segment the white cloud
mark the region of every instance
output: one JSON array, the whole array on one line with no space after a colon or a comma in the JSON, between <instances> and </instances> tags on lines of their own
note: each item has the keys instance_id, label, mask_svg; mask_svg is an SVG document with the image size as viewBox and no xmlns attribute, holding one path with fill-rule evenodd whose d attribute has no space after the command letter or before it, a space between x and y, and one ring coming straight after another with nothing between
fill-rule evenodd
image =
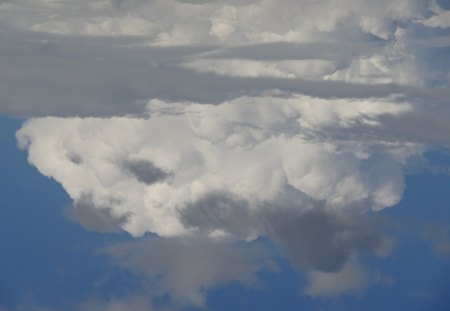
<instances>
[{"instance_id":1,"label":"white cloud","mask_svg":"<svg viewBox=\"0 0 450 311\"><path fill-rule=\"evenodd\" d=\"M404 187L402 165L408 157L422 153L420 145L367 140L364 135L377 130L380 125L377 120L380 116L401 114L410 110L409 104L370 100L358 101L317 99L303 96L295 96L289 99L271 97L257 98L245 97L218 106L190 104L170 104L154 100L149 106L150 117L146 118L42 118L28 121L17 135L21 147L28 149L30 162L44 174L59 181L78 206L87 206L82 202L89 195L92 208L111 208L111 216L124 220L120 226L135 236L150 231L165 236L179 235L187 233L179 221L179 213L188 204L214 191L230 193L250 202L250 208L256 208L260 202L276 202L288 195L295 197L301 210L310 201L324 201L327 207L334 209L357 205L376 210L393 205L399 201ZM130 173L129 162L145 162L163 175L149 182L143 182L142 176ZM340 136L338 141L333 137L336 133Z\"/></svg>"},{"instance_id":2,"label":"white cloud","mask_svg":"<svg viewBox=\"0 0 450 311\"><path fill-rule=\"evenodd\" d=\"M377 210L394 205L400 200L404 186L403 167L410 158L423 153L423 145L385 137L382 116L400 117L414 109L412 105L392 98L376 99L323 99L294 94L287 98L274 95L262 97L243 97L217 105L150 101L147 117L83 118L38 118L27 121L17 135L20 145L28 150L30 163L36 166L41 173L58 181L74 201L74 211L70 214L88 228L100 231L124 230L135 236L150 232L166 237L208 238L215 240L227 238L251 240L266 235L277 244L298 269L308 268L338 274L349 257L358 252L386 253L385 240L372 224L358 215L367 210ZM178 289L167 286L165 290L195 304L202 302L198 290L188 294L177 293Z\"/></svg>"},{"instance_id":3,"label":"white cloud","mask_svg":"<svg viewBox=\"0 0 450 311\"><path fill-rule=\"evenodd\" d=\"M436 2L437 1L430 1L430 9L434 14L434 15L425 20L422 21L423 24L430 27L439 28L450 28L450 10L446 10L440 7Z\"/></svg>"}]
</instances>

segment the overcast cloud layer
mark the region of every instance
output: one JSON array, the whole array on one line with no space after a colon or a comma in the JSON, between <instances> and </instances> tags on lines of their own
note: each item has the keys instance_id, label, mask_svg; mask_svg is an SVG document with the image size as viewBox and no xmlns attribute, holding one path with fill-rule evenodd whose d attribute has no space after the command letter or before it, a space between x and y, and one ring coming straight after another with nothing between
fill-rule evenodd
<instances>
[{"instance_id":1,"label":"overcast cloud layer","mask_svg":"<svg viewBox=\"0 0 450 311\"><path fill-rule=\"evenodd\" d=\"M357 292L367 284L364 271L357 263L356 254L365 251L380 255L388 253L392 244L364 214L393 206L399 202L405 187L404 168L421 159L425 151L449 146L450 12L443 1L408 0L372 1L338 0L317 1L263 0L233 1L159 1L37 1L20 0L0 2L0 114L31 117L17 133L18 144L29 152L29 162L43 174L58 181L74 201L71 216L89 229L107 232L124 230L137 238L149 232L170 239L184 238L217 241L253 240L266 235L279 246L298 269L309 269L310 283L304 293L313 296L332 296L344 291ZM129 245L109 250L124 265L151 275L159 268L170 277L173 270L149 257L152 268L144 267L133 259L137 246L132 246L130 257L122 257ZM192 292L184 292L168 280L160 286L178 298L198 305L202 303L201 288L215 282L206 278L191 286ZM234 278L246 283L255 270L247 266ZM171 246L143 244L143 249L154 247L172 253ZM220 274L215 275L218 284L229 281ZM209 242L196 246L201 254Z\"/></svg>"}]
</instances>

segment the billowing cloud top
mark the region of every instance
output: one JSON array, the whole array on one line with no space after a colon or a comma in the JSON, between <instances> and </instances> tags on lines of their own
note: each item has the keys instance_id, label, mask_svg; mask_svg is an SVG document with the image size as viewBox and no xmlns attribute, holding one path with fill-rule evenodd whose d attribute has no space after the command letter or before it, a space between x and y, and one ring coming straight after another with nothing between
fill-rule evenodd
<instances>
[{"instance_id":1,"label":"billowing cloud top","mask_svg":"<svg viewBox=\"0 0 450 311\"><path fill-rule=\"evenodd\" d=\"M161 236L253 239L264 234L286 247L295 261L325 271L337 271L352 253L363 250L377 251L383 244L382 239L359 218L361 213L391 207L400 201L404 187L404 168L430 148L448 146L450 129L448 122L450 25L448 21L449 12L442 1L411 0L377 1L334 0L320 1L263 0L231 1L183 0L37 1L19 0L0 4L1 53L0 62L0 112L13 115L40 116L26 122L17 135L20 146L29 151L29 160L41 173L58 181L74 201L73 216L88 228L103 231L124 230L137 237L149 231ZM315 283L309 290L314 296L323 287Z\"/></svg>"},{"instance_id":2,"label":"billowing cloud top","mask_svg":"<svg viewBox=\"0 0 450 311\"><path fill-rule=\"evenodd\" d=\"M177 104L155 101L149 102L149 116L142 118L119 117L107 119L92 118L80 119L45 118L28 121L17 135L22 147L28 148L30 161L44 174L59 181L75 201L76 208L108 209L116 217L123 220L119 225L134 235L140 235L147 231L165 235L178 235L192 231L182 216L208 206L203 212L218 206L217 217L238 213L239 209L284 208L295 205L304 210L319 205L333 209L342 209L351 206L377 210L397 203L403 191L403 178L401 166L409 157L423 151L418 144L370 138L370 134L379 131L381 116L394 116L411 110L410 105L382 100L326 100L302 96L287 98L267 97L244 97L215 106L190 103ZM228 197L239 198L237 211ZM251 227L245 235L254 233ZM226 233L212 230L211 234Z\"/></svg>"}]
</instances>

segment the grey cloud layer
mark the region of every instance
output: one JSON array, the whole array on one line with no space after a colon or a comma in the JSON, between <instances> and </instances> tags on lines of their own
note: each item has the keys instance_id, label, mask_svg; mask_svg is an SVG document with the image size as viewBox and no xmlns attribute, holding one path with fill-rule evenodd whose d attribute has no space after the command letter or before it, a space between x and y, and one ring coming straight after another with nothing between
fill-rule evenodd
<instances>
[{"instance_id":1,"label":"grey cloud layer","mask_svg":"<svg viewBox=\"0 0 450 311\"><path fill-rule=\"evenodd\" d=\"M382 2L376 5L363 1L357 5L351 0L340 1L338 11L333 1L316 3L308 1L294 4L286 0L276 5L271 0L237 3L224 1L200 2L196 5L171 1L81 1L74 4L66 0L57 3L24 1L6 2L0 7L1 37L3 43L0 49L1 82L0 113L12 115L105 116L142 113L148 100L154 98L175 101L188 101L217 104L242 95L255 95L276 89L288 93L299 93L319 97L341 97L350 98L385 97L392 94L400 94L419 103L445 103L448 95L448 33L424 24L429 18L443 13L426 1L390 1L386 12ZM186 19L184 15L191 11L205 18ZM293 18L274 19L275 12L286 14ZM152 24L150 28L142 26L147 23ZM434 65L440 56L439 66ZM326 19L321 17L328 11Z\"/></svg>"},{"instance_id":2,"label":"grey cloud layer","mask_svg":"<svg viewBox=\"0 0 450 311\"><path fill-rule=\"evenodd\" d=\"M205 103L219 103L245 94L256 95L275 89L287 93L301 93L312 96L328 98L337 97L350 98L385 97L394 94L403 94L409 99L413 98L422 102L433 102L442 103L449 91L431 90L418 87L389 84L374 85L345 83L338 81L329 81L307 80L299 78L261 77L234 77L219 75L213 72L199 72L177 66L187 58L194 59L203 57L201 52L216 49L208 46L163 48L153 47L127 47L137 42L129 39L84 38L76 37L70 40L59 36L39 35L21 33L16 36L1 34L3 43L0 49L2 74L0 110L2 114L30 116L34 115L85 116L105 116L143 113L148 99L157 98L173 101L189 101ZM270 44L255 46L255 50L272 55L278 60L292 57L288 55L278 55L278 45ZM242 57L246 58L251 46L233 53L243 53ZM300 47L296 43L291 49L296 50ZM288 43L287 50L291 53ZM303 53L300 48L300 58ZM310 49L308 43L306 49Z\"/></svg>"}]
</instances>

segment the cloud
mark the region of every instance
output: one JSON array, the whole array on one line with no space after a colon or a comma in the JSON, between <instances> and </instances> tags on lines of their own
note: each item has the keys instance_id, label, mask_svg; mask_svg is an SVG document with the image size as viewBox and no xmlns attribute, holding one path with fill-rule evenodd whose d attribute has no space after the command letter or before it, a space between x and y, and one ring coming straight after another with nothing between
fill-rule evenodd
<instances>
[{"instance_id":1,"label":"cloud","mask_svg":"<svg viewBox=\"0 0 450 311\"><path fill-rule=\"evenodd\" d=\"M281 250L298 270L309 268L329 272L335 272L341 270L343 266L351 255L360 252L371 252L380 256L388 255L393 246L392 241L385 237L379 231L378 224L367 218L349 211L344 212L328 211L322 208L319 201L307 209L301 210L298 206L268 207L260 207L256 209L249 209L249 203L225 193L213 193L191 204L183 211L181 220L186 227L195 229L200 236L208 235L212 236L223 237L230 232L241 238L263 235L269 237Z\"/></svg>"},{"instance_id":2,"label":"cloud","mask_svg":"<svg viewBox=\"0 0 450 311\"><path fill-rule=\"evenodd\" d=\"M393 276L381 274L380 272L372 272L366 267L360 264L357 259L358 253L353 253L340 269L336 271L307 270L307 284L301 293L314 298L321 298L336 299L344 295L352 295L360 297L363 295L365 290L371 285L378 285L390 287L394 286L397 281Z\"/></svg>"},{"instance_id":3,"label":"cloud","mask_svg":"<svg viewBox=\"0 0 450 311\"><path fill-rule=\"evenodd\" d=\"M28 303L24 303L16 306L12 309L2 309L0 308L1 311L62 311L60 310L55 310L55 309Z\"/></svg>"},{"instance_id":4,"label":"cloud","mask_svg":"<svg viewBox=\"0 0 450 311\"><path fill-rule=\"evenodd\" d=\"M399 141L394 142L377 133L380 129L379 118L385 115L399 116L411 110L411 105L388 98L381 100L368 99L363 101L343 99L328 100L297 95L290 98L274 96L241 98L217 105L151 101L148 106L149 117L93 118L44 118L29 120L16 135L21 146L28 149L30 162L44 174L60 182L75 202L74 209L83 224L99 230L116 230L117 226L137 237L150 232L166 237L193 237L197 238L251 240L264 235L273 240L299 270L307 268L332 273L340 271L351 256L359 252L383 253L386 240L373 223L359 214L366 211L383 209L400 201L404 186L403 166L410 157L420 156L423 151L422 145ZM151 178L156 182L142 182L143 177L130 170L129 163L138 163L138 173ZM86 205L86 193L90 194Z\"/></svg>"},{"instance_id":5,"label":"cloud","mask_svg":"<svg viewBox=\"0 0 450 311\"><path fill-rule=\"evenodd\" d=\"M219 192L212 192L200 198L196 201L188 204L185 209L180 212L181 221L186 228L194 228L198 235L216 235L221 236L231 232L235 236L243 238L254 237L258 235L257 225L254 213L249 208L249 202L239 198L235 195Z\"/></svg>"},{"instance_id":6,"label":"cloud","mask_svg":"<svg viewBox=\"0 0 450 311\"><path fill-rule=\"evenodd\" d=\"M342 65L342 50L338 49L323 56L329 60L315 59L311 54L324 54L323 50L331 48L317 44L308 44L303 48L286 46L278 56L278 45L269 44L255 47L272 55L273 61L245 60L250 52L246 49L236 49L233 53L242 53L242 57L236 54L231 60L227 55L224 59L210 59L202 52L221 49L217 47L197 45L189 47L148 47L142 38L128 38L68 37L45 34L1 32L0 36L5 43L0 48L0 63L4 71L15 73L0 75L1 95L0 110L2 114L25 116L88 116L139 115L144 113L148 100L157 98L170 101L218 104L243 95L257 96L278 89L288 97L292 92L322 98L382 98L395 94L402 94L408 100L420 100L420 102L440 103L448 92L414 86L398 85L401 79L393 78L393 74L409 75L415 79L424 75L405 73L401 67L387 73L382 84L373 84L368 77L358 78L360 69L356 68L355 74L348 72L343 74L347 67ZM320 75L331 74L327 68L338 70L333 78L325 79ZM280 73L276 75L263 74L264 67ZM445 67L433 69L433 78L440 72L445 72ZM292 60L289 54L295 52L301 60ZM229 62L236 64L232 73L227 68ZM384 64L385 68L393 68L391 64ZM337 76L338 72L342 72L342 79ZM192 69L185 68L194 63ZM365 53L359 57L366 59Z\"/></svg>"},{"instance_id":7,"label":"cloud","mask_svg":"<svg viewBox=\"0 0 450 311\"><path fill-rule=\"evenodd\" d=\"M125 162L124 166L125 170L126 170L136 177L137 180L144 183L148 185L158 182L162 181L168 177L168 174L150 162L145 160L130 160L127 162Z\"/></svg>"},{"instance_id":8,"label":"cloud","mask_svg":"<svg viewBox=\"0 0 450 311\"><path fill-rule=\"evenodd\" d=\"M314 297L336 297L343 294L360 294L368 282L367 275L363 268L355 261L352 260L347 262L345 266L339 272L330 273L319 271L314 271L309 273L309 283L304 291L306 295Z\"/></svg>"},{"instance_id":9,"label":"cloud","mask_svg":"<svg viewBox=\"0 0 450 311\"><path fill-rule=\"evenodd\" d=\"M75 202L73 207L66 209L69 217L83 225L86 229L102 232L120 232L123 224L127 222L128 217L126 214L122 215L114 215L110 208L110 206L120 203L112 198L105 206L96 206L93 200L92 194L82 194L79 199Z\"/></svg>"},{"instance_id":10,"label":"cloud","mask_svg":"<svg viewBox=\"0 0 450 311\"><path fill-rule=\"evenodd\" d=\"M9 309L3 308L0 306L0 311L61 311L65 310L82 311L125 311L129 310L144 311L152 311L156 310L152 305L150 298L143 295L133 295L119 299L117 298L105 299L91 298L86 301L73 303L70 307L66 306L62 309L58 308L51 308L32 303L21 303ZM162 308L157 310L164 310Z\"/></svg>"},{"instance_id":11,"label":"cloud","mask_svg":"<svg viewBox=\"0 0 450 311\"><path fill-rule=\"evenodd\" d=\"M268 235L285 249L288 257L299 270L310 268L326 273L337 273L346 269L345 265L352 254L360 252L375 252L382 244L383 238L376 228L367 219L346 213L342 214L326 212L316 208L302 213L292 210L287 212L271 213L267 216Z\"/></svg>"},{"instance_id":12,"label":"cloud","mask_svg":"<svg viewBox=\"0 0 450 311\"><path fill-rule=\"evenodd\" d=\"M431 1L430 4L430 10L435 14L422 22L424 25L436 28L450 28L450 24L449 20L450 16L450 11L449 11L445 9L445 3L443 6L442 4L437 2L438 1Z\"/></svg>"},{"instance_id":13,"label":"cloud","mask_svg":"<svg viewBox=\"0 0 450 311\"><path fill-rule=\"evenodd\" d=\"M375 5L368 1L363 1L360 5L356 5L350 0L342 1L338 9L333 1L316 2L283 0L278 4L270 0L236 2L238 1L160 1L81 1L76 4L65 0L56 4L42 0L31 2L23 0L4 4L2 8L2 24L9 28L66 34L101 35L143 35L151 37L158 44L170 45L185 44L202 41L216 41L239 42L253 40L262 41L313 40L314 36L321 39L331 37L335 33L344 36L343 28L350 28L356 36L362 32L385 38L387 32L393 32L393 22L424 18L426 13L426 1L381 1ZM186 18L194 14L204 17L197 19ZM282 21L272 17L285 15ZM371 22L365 22L370 16Z\"/></svg>"},{"instance_id":14,"label":"cloud","mask_svg":"<svg viewBox=\"0 0 450 311\"><path fill-rule=\"evenodd\" d=\"M253 283L256 272L264 266L259 260L266 256L259 250L215 243L222 241L252 241L261 236L269 237L299 270L308 269L310 282L305 292L311 296L335 296L345 292L359 292L367 283L365 272L355 258L361 251L386 256L393 245L364 214L397 205L405 188L404 169L431 148L448 147L449 94L447 12L445 6L424 0L336 1L249 0L245 1L203 0L43 1L3 1L0 8L0 114L31 117L16 134L20 147L28 150L28 159L41 173L59 182L74 202L70 214L88 229L106 232L123 230L138 238L150 232L167 239L145 239L112 247L106 251L121 265L156 281L161 292L169 293L176 302L202 305L204 290L235 280L245 283ZM129 303L137 308L151 308L138 297L128 301L92 302L85 307L119 310Z\"/></svg>"},{"instance_id":15,"label":"cloud","mask_svg":"<svg viewBox=\"0 0 450 311\"><path fill-rule=\"evenodd\" d=\"M137 296L131 296L124 299L109 299L111 300L92 299L83 303L79 306L77 310L82 311L126 311L130 310L137 311L150 311L155 310L152 305L148 297L136 295Z\"/></svg>"},{"instance_id":16,"label":"cloud","mask_svg":"<svg viewBox=\"0 0 450 311\"><path fill-rule=\"evenodd\" d=\"M273 90L325 98L347 97L366 98L401 94L409 100L420 98L420 104L435 102L437 97L448 98L446 88L436 89L434 85L448 86L448 68L445 54L439 66L432 65L443 48L435 46L437 41L448 47L448 38L431 26L425 26L430 10L426 1L379 1L376 5L367 0L355 6L352 0L342 1L338 10L333 1L310 2L272 1L195 1L191 3L176 1L79 1L75 4L69 1L52 2L19 0L12 2L4 2L0 9L0 37L3 43L0 49L0 65L3 69L0 75L0 113L19 116L105 116L133 114L142 114L148 100L157 98L170 101L206 103L218 104L243 95L257 95ZM204 16L198 19L185 18L189 16ZM282 21L272 16L284 16Z\"/></svg>"},{"instance_id":17,"label":"cloud","mask_svg":"<svg viewBox=\"0 0 450 311\"><path fill-rule=\"evenodd\" d=\"M434 224L430 224L426 229L424 234L424 238L432 242L434 252L439 256L448 257L450 256L450 240L449 231L448 227L442 225Z\"/></svg>"},{"instance_id":18,"label":"cloud","mask_svg":"<svg viewBox=\"0 0 450 311\"><path fill-rule=\"evenodd\" d=\"M75 202L85 202L86 193L90 195L90 203L77 205L107 208L119 219L126 216L126 222L120 222L123 229L137 236L149 231L165 236L190 234L190 230L185 228L179 218L193 205L202 206L201 200L231 206L236 202L247 201L241 210L251 210L273 205L283 209L283 204L295 205L302 212L311 202L320 201L328 208L336 210L354 206L366 210L377 210L396 204L401 197L404 186L402 167L409 157L420 155L423 151L421 145L404 142L384 141L382 137L370 141L365 135L371 135L379 129L378 117L385 115L399 115L411 108L408 104L374 100L326 100L302 96L296 96L289 99L274 97L243 97L218 106L189 103L172 104L153 100L148 107L150 116L145 118L43 118L29 120L17 134L20 145L28 149L30 162L44 174L60 182ZM208 201L214 193L229 193L233 199L224 201L217 197ZM140 163L138 176L133 168L129 163ZM230 235L240 235L236 226ZM144 177L155 182L142 182ZM247 233L256 232L260 229L251 229ZM80 161L73 162L75 154Z\"/></svg>"},{"instance_id":19,"label":"cloud","mask_svg":"<svg viewBox=\"0 0 450 311\"><path fill-rule=\"evenodd\" d=\"M206 291L231 282L236 282L251 286L257 286L259 282L256 274L263 269L270 269L274 264L267 250L258 244L246 245L238 245L225 242L217 242L205 240L184 240L152 238L148 238L132 242L128 242L111 246L104 250L117 264L131 270L137 275L146 279L152 287L153 293L156 291L159 295L168 293L173 304L178 305L191 305L202 306L206 300L204 296Z\"/></svg>"},{"instance_id":20,"label":"cloud","mask_svg":"<svg viewBox=\"0 0 450 311\"><path fill-rule=\"evenodd\" d=\"M352 209L346 210L327 210L322 202L310 202L302 208L294 205L288 199L284 202L273 203L256 207L250 208L250 203L230 194L222 193L212 193L187 206L181 216L181 221L185 227L194 231L196 236L209 236L216 239L220 239L234 237L252 239L258 236L267 236L277 248L299 272L308 269L326 272L337 272L341 270L349 259L356 254L367 253L382 257L388 256L394 246L394 240L382 233L380 223Z\"/></svg>"},{"instance_id":21,"label":"cloud","mask_svg":"<svg viewBox=\"0 0 450 311\"><path fill-rule=\"evenodd\" d=\"M237 242L226 240L163 238L152 236L125 242L114 242L108 245L103 245L96 251L96 255L102 255L102 263L110 267L114 266L121 276L120 281L132 280L132 286L120 286L123 289L117 292L117 284L111 284L114 292L105 294L101 292L91 293L79 300L65 299L62 304L55 304L48 306L31 298L20 302L6 308L0 307L1 311L124 311L128 310L145 311L184 310L193 306L199 309L205 307L207 293L229 284L238 285L247 288L258 288L264 285L260 278L260 273L265 272L274 273L278 271L278 265L274 259L274 255L266 245L260 242ZM107 283L116 283L119 279L109 280L107 275Z\"/></svg>"}]
</instances>

